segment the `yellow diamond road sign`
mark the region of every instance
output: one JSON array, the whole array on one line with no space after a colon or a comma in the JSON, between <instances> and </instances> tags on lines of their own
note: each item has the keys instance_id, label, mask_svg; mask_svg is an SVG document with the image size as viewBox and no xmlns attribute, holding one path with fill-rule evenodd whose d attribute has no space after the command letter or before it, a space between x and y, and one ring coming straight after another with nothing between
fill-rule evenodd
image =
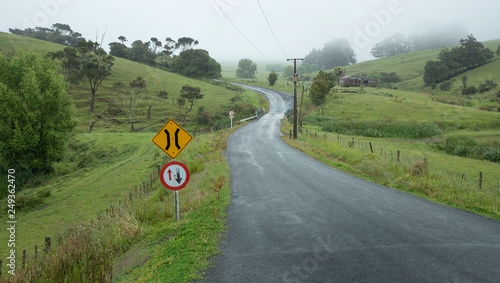
<instances>
[{"instance_id":1,"label":"yellow diamond road sign","mask_svg":"<svg viewBox=\"0 0 500 283\"><path fill-rule=\"evenodd\" d=\"M152 140L155 144L159 147L168 155L174 160L187 145L191 141L193 137L172 119L170 119L165 125L157 134Z\"/></svg>"}]
</instances>

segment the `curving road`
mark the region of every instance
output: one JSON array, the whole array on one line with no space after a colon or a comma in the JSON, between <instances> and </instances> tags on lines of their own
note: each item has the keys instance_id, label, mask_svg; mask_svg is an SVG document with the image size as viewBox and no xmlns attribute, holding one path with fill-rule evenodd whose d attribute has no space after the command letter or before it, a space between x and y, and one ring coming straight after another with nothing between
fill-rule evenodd
<instances>
[{"instance_id":1,"label":"curving road","mask_svg":"<svg viewBox=\"0 0 500 283\"><path fill-rule=\"evenodd\" d=\"M279 130L282 113L289 107L291 100L287 94L251 86L244 87L263 94L270 100L271 111L258 120L236 131L229 139L227 157L231 172L232 203L227 211L227 235L221 246L222 254L216 258L215 268L205 271L206 282L500 282L500 222L456 209L447 207L398 191L359 179L331 168L290 147L281 140Z\"/></svg>"}]
</instances>

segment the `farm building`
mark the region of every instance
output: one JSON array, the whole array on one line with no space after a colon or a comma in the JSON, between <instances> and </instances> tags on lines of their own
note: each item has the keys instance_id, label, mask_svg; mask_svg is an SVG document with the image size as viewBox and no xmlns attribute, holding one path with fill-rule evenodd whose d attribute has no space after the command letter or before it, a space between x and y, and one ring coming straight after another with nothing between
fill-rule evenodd
<instances>
[{"instance_id":1,"label":"farm building","mask_svg":"<svg viewBox=\"0 0 500 283\"><path fill-rule=\"evenodd\" d=\"M375 79L364 78L360 77L353 76L349 76L345 75L347 76L342 76L339 81L340 86L345 87L358 87L362 85L369 87L377 87L377 80Z\"/></svg>"}]
</instances>

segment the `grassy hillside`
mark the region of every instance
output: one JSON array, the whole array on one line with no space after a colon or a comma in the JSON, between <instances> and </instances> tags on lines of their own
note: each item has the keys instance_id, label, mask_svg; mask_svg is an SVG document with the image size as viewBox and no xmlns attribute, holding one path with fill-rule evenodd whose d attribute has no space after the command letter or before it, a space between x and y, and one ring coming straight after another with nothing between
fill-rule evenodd
<instances>
[{"instance_id":1,"label":"grassy hillside","mask_svg":"<svg viewBox=\"0 0 500 283\"><path fill-rule=\"evenodd\" d=\"M36 187L19 193L17 199L28 198L35 195L39 192L47 191L51 194L44 199L42 205L22 209L18 202L18 208L21 212L16 215L21 226L16 239L18 249L34 250L35 243L42 247L44 237L53 237L61 228L81 221L86 222L104 212L106 208L124 198L130 189L145 180L146 176L153 170L156 164L160 164L162 156L151 142L151 133L132 134L120 133L96 133L91 135L87 134L77 134L70 143L66 158L61 162L56 164L56 174L60 175L50 179ZM0 254L6 254L7 245L0 245ZM8 235L0 232L0 241L7 240ZM6 223L1 223L2 227Z\"/></svg>"},{"instance_id":2,"label":"grassy hillside","mask_svg":"<svg viewBox=\"0 0 500 283\"><path fill-rule=\"evenodd\" d=\"M388 73L395 72L405 81L395 85L401 89L418 91L424 87L423 76L425 63L430 60L436 60L439 54L443 48L432 49L413 52L364 62L356 64L346 67L348 75L361 75L372 76L382 72ZM500 62L496 61L473 70L470 76L471 83L478 84L492 75L496 77L499 71L490 73L490 70L498 69ZM495 52L500 43L500 39L483 42L484 46ZM485 72L489 75L484 76Z\"/></svg>"},{"instance_id":3,"label":"grassy hillside","mask_svg":"<svg viewBox=\"0 0 500 283\"><path fill-rule=\"evenodd\" d=\"M46 41L29 38L11 34L2 32L0 32L0 51L3 53L7 52L11 54L20 50L32 50L37 52L42 53L52 52L64 49L65 46L51 43Z\"/></svg>"},{"instance_id":4,"label":"grassy hillside","mask_svg":"<svg viewBox=\"0 0 500 283\"><path fill-rule=\"evenodd\" d=\"M230 123L227 117L231 104L230 99L241 94L241 91L228 89L222 86L215 85L209 81L195 80L145 65L116 57L111 72L111 76L106 79L96 93L95 113L103 113L112 105L119 114L113 116L108 112L103 115L109 121L100 121L94 125L93 132L125 132L130 129L129 118L129 100L124 91L130 91L129 82L141 76L147 83L147 93L138 97L135 116L136 118L135 129L148 126L147 131L155 131L165 124L168 119L172 118L181 123L184 117L184 111L189 107L188 102L182 109L175 103L179 97L182 86L188 84L195 87L200 87L204 98L196 102L192 111L188 113L186 128L192 131L201 126L196 126L195 119L198 107L202 106L211 113L212 120L225 119ZM5 33L0 33L0 50L6 54L14 50L32 50L44 54L50 51L62 50L65 46L30 38L13 35ZM86 89L84 85L79 85L71 89L71 95L74 99L77 108L78 132L88 132L90 120L96 120L96 115L90 113L90 91ZM156 102L151 111L151 120L146 119L148 108L157 97L156 93L161 90L169 92L168 99ZM257 106L261 103L260 97L255 93L245 92L241 99L253 103ZM126 87L121 91L114 89L113 84L121 81ZM242 112L236 115L244 115Z\"/></svg>"}]
</instances>

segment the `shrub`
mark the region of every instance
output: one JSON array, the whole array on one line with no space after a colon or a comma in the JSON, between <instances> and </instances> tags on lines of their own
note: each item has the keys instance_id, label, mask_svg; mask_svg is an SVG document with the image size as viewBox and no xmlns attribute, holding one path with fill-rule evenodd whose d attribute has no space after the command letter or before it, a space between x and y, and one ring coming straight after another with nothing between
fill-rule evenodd
<instances>
[{"instance_id":1,"label":"shrub","mask_svg":"<svg viewBox=\"0 0 500 283\"><path fill-rule=\"evenodd\" d=\"M477 88L474 86L469 86L469 87L462 89L462 94L465 95L475 94L477 92Z\"/></svg>"},{"instance_id":2,"label":"shrub","mask_svg":"<svg viewBox=\"0 0 500 283\"><path fill-rule=\"evenodd\" d=\"M496 87L497 85L498 84L492 81L488 80L482 84L480 84L478 89L480 93L482 93L490 90Z\"/></svg>"},{"instance_id":3,"label":"shrub","mask_svg":"<svg viewBox=\"0 0 500 283\"><path fill-rule=\"evenodd\" d=\"M201 125L211 125L212 121L212 116L210 112L206 110L204 106L200 106L197 113L196 118L197 123Z\"/></svg>"},{"instance_id":4,"label":"shrub","mask_svg":"<svg viewBox=\"0 0 500 283\"><path fill-rule=\"evenodd\" d=\"M380 77L380 81L381 80L383 84L388 83L397 83L402 81L402 80L395 72L387 73L382 72L378 74L381 76Z\"/></svg>"},{"instance_id":5,"label":"shrub","mask_svg":"<svg viewBox=\"0 0 500 283\"><path fill-rule=\"evenodd\" d=\"M480 106L479 109L482 110L489 111L493 111L497 110L498 107L494 105L482 105L484 106Z\"/></svg>"},{"instance_id":6,"label":"shrub","mask_svg":"<svg viewBox=\"0 0 500 283\"><path fill-rule=\"evenodd\" d=\"M486 160L493 162L500 162L500 147L493 145L478 145L478 141L473 138L461 136L456 137L448 137L445 141L438 144L438 149L443 150L449 154L468 158L472 158Z\"/></svg>"},{"instance_id":7,"label":"shrub","mask_svg":"<svg viewBox=\"0 0 500 283\"><path fill-rule=\"evenodd\" d=\"M440 89L444 91L449 91L451 88L452 82L448 80L443 82L440 85Z\"/></svg>"},{"instance_id":8,"label":"shrub","mask_svg":"<svg viewBox=\"0 0 500 283\"><path fill-rule=\"evenodd\" d=\"M409 169L409 173L413 176L422 176L426 174L429 171L427 163L425 159L421 160L417 160Z\"/></svg>"}]
</instances>

